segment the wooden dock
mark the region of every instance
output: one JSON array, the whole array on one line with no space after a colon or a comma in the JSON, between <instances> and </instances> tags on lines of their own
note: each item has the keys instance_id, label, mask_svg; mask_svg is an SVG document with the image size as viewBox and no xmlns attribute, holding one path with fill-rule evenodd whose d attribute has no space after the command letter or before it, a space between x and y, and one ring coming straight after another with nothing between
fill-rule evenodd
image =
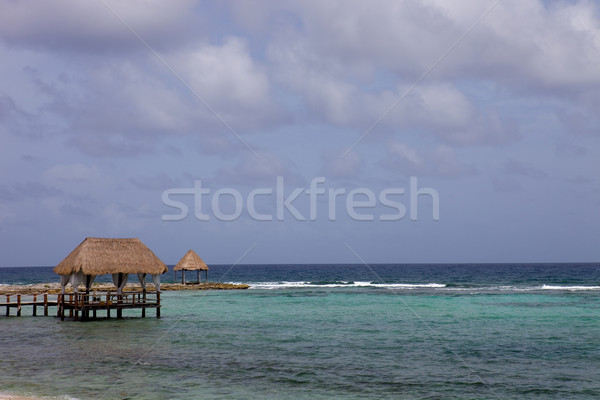
<instances>
[{"instance_id":1,"label":"wooden dock","mask_svg":"<svg viewBox=\"0 0 600 400\"><path fill-rule=\"evenodd\" d=\"M21 316L23 307L29 306L33 306L33 316L37 316L37 311L38 307L42 307L44 316L49 316L49 307L58 307L58 302L57 295L50 295L46 294L10 294L0 297L5 302L0 301L0 309L5 308L6 310L5 315L9 317L11 308L16 309L16 316Z\"/></svg>"},{"instance_id":2,"label":"wooden dock","mask_svg":"<svg viewBox=\"0 0 600 400\"><path fill-rule=\"evenodd\" d=\"M0 310L5 309L5 316L11 316L11 309L16 309L16 316L21 316L24 307L32 306L32 316L38 316L38 308L42 308L44 316L48 316L50 307L56 308L56 316L64 320L66 315L70 318L85 320L97 318L99 314L104 314L106 318L111 318L111 311L115 310L117 318L122 318L123 309L141 309L141 317L145 318L147 308L154 308L156 312L156 318L160 318L160 291L131 291L119 293L110 292L96 292L90 293L80 292L61 294L9 294L0 297Z\"/></svg>"}]
</instances>

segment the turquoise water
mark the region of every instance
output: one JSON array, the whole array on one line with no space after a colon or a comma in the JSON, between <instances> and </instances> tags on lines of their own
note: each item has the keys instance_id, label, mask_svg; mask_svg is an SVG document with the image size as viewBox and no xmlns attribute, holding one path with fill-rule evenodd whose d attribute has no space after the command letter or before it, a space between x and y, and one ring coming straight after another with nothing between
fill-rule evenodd
<instances>
[{"instance_id":1,"label":"turquoise water","mask_svg":"<svg viewBox=\"0 0 600 400\"><path fill-rule=\"evenodd\" d=\"M66 396L82 399L228 399L251 398L284 399L344 398L350 399L600 399L600 290L453 290L431 287L396 290L380 287L330 287L323 285L237 291L163 292L162 318L133 318L78 322L38 317L0 318L1 338L0 390L40 396ZM139 312L132 311L125 315L137 316Z\"/></svg>"}]
</instances>

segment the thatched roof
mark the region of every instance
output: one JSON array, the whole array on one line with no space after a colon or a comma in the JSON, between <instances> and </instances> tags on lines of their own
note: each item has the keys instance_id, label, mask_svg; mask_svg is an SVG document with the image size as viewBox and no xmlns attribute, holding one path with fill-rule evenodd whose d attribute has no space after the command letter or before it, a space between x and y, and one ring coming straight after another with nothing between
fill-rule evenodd
<instances>
[{"instance_id":1,"label":"thatched roof","mask_svg":"<svg viewBox=\"0 0 600 400\"><path fill-rule=\"evenodd\" d=\"M118 239L112 238L87 238L78 246L62 261L54 268L54 272L61 275L66 275L80 271L87 275L97 275L117 273L137 273L160 274L168 271L166 265L146 246L137 238Z\"/></svg>"},{"instance_id":2,"label":"thatched roof","mask_svg":"<svg viewBox=\"0 0 600 400\"><path fill-rule=\"evenodd\" d=\"M175 271L184 270L204 270L208 271L209 269L205 262L192 250L189 250L184 256L176 265L174 268Z\"/></svg>"}]
</instances>

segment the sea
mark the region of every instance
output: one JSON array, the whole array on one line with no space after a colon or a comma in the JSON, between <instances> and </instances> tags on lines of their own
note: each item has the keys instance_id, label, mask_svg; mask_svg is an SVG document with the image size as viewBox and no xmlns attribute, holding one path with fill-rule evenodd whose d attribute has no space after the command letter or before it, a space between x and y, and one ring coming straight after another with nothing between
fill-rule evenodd
<instances>
[{"instance_id":1,"label":"sea","mask_svg":"<svg viewBox=\"0 0 600 400\"><path fill-rule=\"evenodd\" d=\"M0 317L0 391L49 399L521 399L600 399L600 263L570 263L562 264L515 264L231 265L210 265L209 280L249 284L248 290L163 291L161 318L139 318L139 310L125 310L125 319L103 319L82 322L51 317ZM0 268L0 284L25 284L59 281L51 267ZM163 282L174 281L171 271L163 276Z\"/></svg>"}]
</instances>

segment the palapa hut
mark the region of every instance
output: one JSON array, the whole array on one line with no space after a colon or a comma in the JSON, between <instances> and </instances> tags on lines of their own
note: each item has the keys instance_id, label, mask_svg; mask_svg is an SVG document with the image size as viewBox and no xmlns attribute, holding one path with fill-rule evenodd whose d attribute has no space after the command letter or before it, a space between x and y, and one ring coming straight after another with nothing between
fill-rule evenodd
<instances>
[{"instance_id":1,"label":"palapa hut","mask_svg":"<svg viewBox=\"0 0 600 400\"><path fill-rule=\"evenodd\" d=\"M205 271L205 279L206 283L208 280L207 276L209 268L206 264L193 250L189 250L184 256L176 265L174 268L175 280L177 271L182 271L182 284L185 284L185 271L192 271L196 270L198 275L198 283L200 283L201 271Z\"/></svg>"},{"instance_id":2,"label":"palapa hut","mask_svg":"<svg viewBox=\"0 0 600 400\"><path fill-rule=\"evenodd\" d=\"M160 275L168 271L165 264L146 246L137 238L118 239L114 238L92 238L88 237L78 246L61 262L52 270L60 276L63 295L66 285L70 282L76 292L81 283L85 284L87 293L97 275L111 274L114 283L117 288L117 293L121 293L128 279L128 274L136 274L144 291L146 286L146 275L151 275L157 291L160 291Z\"/></svg>"}]
</instances>

